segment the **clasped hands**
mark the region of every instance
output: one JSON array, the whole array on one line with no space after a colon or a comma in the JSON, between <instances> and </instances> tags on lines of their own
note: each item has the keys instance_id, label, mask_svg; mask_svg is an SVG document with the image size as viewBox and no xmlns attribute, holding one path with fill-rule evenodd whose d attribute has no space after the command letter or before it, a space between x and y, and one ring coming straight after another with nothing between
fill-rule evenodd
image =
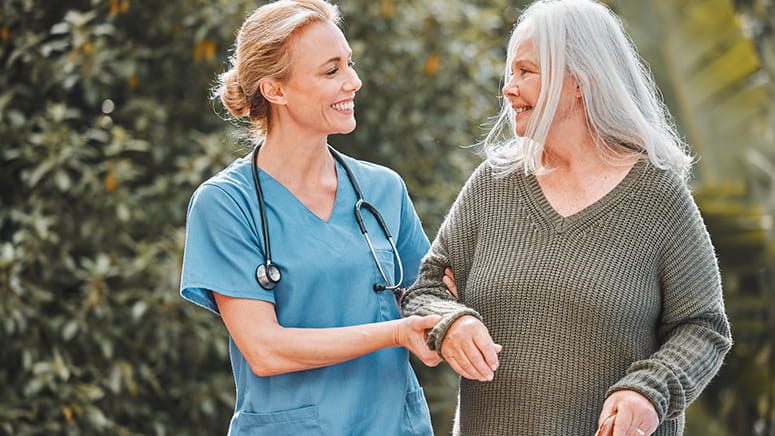
<instances>
[{"instance_id":1,"label":"clasped hands","mask_svg":"<svg viewBox=\"0 0 775 436\"><path fill-rule=\"evenodd\" d=\"M455 372L466 378L481 381L489 381L493 379L495 371L499 365L497 354L501 351L502 346L494 343L486 326L477 318L469 315L465 315L457 319L447 330L441 349L441 354ZM407 348L428 366L437 366L442 360L436 352L429 349L425 341L426 337L425 330L433 328L441 319L440 315L423 316L412 316L404 319L410 332L414 333L405 334L403 338L396 338L398 343ZM455 298L459 298L452 270L447 268L442 280L447 287L450 294Z\"/></svg>"},{"instance_id":2,"label":"clasped hands","mask_svg":"<svg viewBox=\"0 0 775 436\"><path fill-rule=\"evenodd\" d=\"M493 379L494 373L499 364L497 355L503 347L494 343L486 327L478 318L468 315L464 315L455 321L448 329L442 345L441 353L452 369L465 378L481 381L489 381ZM402 319L405 328L397 330L396 343L407 348L425 364L429 366L437 366L442 360L436 352L429 349L425 341L425 330L432 328L442 319L439 315L419 316L415 315Z\"/></svg>"}]
</instances>

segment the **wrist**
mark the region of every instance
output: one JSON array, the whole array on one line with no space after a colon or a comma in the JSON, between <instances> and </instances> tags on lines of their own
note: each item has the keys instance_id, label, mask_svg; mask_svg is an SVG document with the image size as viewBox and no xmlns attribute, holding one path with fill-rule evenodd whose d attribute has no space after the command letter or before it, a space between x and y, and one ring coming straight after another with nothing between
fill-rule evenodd
<instances>
[{"instance_id":1,"label":"wrist","mask_svg":"<svg viewBox=\"0 0 775 436\"><path fill-rule=\"evenodd\" d=\"M402 325L405 319L401 318L403 319L398 319L390 322L391 332L390 338L392 347L402 347L401 335L401 331Z\"/></svg>"},{"instance_id":2,"label":"wrist","mask_svg":"<svg viewBox=\"0 0 775 436\"><path fill-rule=\"evenodd\" d=\"M446 336L448 330L456 321L462 317L469 315L481 321L481 317L478 313L472 309L465 307L464 309L451 313L445 315L441 322L438 323L428 334L426 342L430 349L436 351L440 355L443 342Z\"/></svg>"}]
</instances>

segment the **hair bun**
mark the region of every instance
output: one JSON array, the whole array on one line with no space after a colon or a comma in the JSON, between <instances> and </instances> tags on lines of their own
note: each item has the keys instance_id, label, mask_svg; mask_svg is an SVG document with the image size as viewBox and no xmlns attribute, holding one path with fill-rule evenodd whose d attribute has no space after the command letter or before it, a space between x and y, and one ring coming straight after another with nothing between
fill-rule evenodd
<instances>
[{"instance_id":1,"label":"hair bun","mask_svg":"<svg viewBox=\"0 0 775 436\"><path fill-rule=\"evenodd\" d=\"M220 75L220 85L219 96L222 102L232 115L238 118L242 118L250 115L250 109L245 92L240 84L236 70L233 68Z\"/></svg>"}]
</instances>

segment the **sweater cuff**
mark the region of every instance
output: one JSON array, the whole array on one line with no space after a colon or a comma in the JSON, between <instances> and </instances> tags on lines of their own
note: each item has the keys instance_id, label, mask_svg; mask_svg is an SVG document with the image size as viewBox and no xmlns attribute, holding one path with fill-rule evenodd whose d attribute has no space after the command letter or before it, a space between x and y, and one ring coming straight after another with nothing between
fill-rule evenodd
<instances>
[{"instance_id":1,"label":"sweater cuff","mask_svg":"<svg viewBox=\"0 0 775 436\"><path fill-rule=\"evenodd\" d=\"M431 350L435 350L441 358L441 348L448 329L456 320L465 315L470 315L475 317L481 321L483 320L480 314L474 310L469 308L466 308L450 313L444 315L441 321L428 332L426 343Z\"/></svg>"},{"instance_id":2,"label":"sweater cuff","mask_svg":"<svg viewBox=\"0 0 775 436\"><path fill-rule=\"evenodd\" d=\"M664 383L665 379L670 380L669 374L657 374L653 371L668 371L665 367L661 368L653 366L648 369L642 368L633 368L640 365L636 361L631 368L631 372L626 375L609 389L606 394L606 398L617 391L624 390L631 390L639 393L648 399L653 405L661 423L665 420L673 419L679 416L683 412L687 405L681 400L682 395L671 395L669 391L665 392ZM672 388L682 390L679 385ZM642 362L642 366L647 366L646 362Z\"/></svg>"}]
</instances>

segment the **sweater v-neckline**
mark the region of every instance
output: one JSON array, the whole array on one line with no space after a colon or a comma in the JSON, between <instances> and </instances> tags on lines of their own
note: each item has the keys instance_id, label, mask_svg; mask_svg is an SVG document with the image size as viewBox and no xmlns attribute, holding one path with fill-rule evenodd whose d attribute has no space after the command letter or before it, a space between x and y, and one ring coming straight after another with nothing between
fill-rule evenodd
<instances>
[{"instance_id":1,"label":"sweater v-neckline","mask_svg":"<svg viewBox=\"0 0 775 436\"><path fill-rule=\"evenodd\" d=\"M535 175L531 174L526 177L528 197L546 221L555 232L562 233L589 222L600 214L605 212L627 194L636 181L644 171L647 165L647 158L639 158L621 181L602 197L574 214L563 216L552 206L546 197Z\"/></svg>"}]
</instances>

